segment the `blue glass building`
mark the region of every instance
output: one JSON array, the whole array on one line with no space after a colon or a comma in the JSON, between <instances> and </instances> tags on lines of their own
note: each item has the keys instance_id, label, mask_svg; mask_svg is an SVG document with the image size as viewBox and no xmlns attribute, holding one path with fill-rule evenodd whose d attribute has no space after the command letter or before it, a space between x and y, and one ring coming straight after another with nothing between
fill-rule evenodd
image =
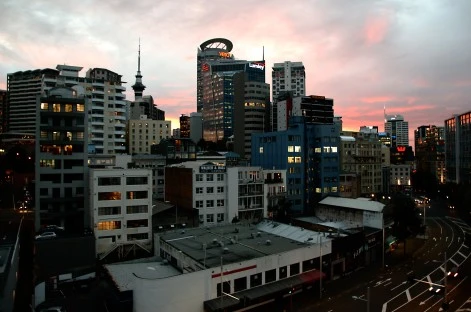
<instances>
[{"instance_id":1,"label":"blue glass building","mask_svg":"<svg viewBox=\"0 0 471 312\"><path fill-rule=\"evenodd\" d=\"M338 153L339 141L338 128L333 124L315 124L306 122L305 117L297 116L290 118L289 129L282 131L256 134L252 134L252 147L251 162L253 166L260 166L266 169L276 169L287 170L287 198L290 202L293 215L311 214L316 204L323 198L327 196L337 196L339 184L339 157Z\"/></svg>"}]
</instances>

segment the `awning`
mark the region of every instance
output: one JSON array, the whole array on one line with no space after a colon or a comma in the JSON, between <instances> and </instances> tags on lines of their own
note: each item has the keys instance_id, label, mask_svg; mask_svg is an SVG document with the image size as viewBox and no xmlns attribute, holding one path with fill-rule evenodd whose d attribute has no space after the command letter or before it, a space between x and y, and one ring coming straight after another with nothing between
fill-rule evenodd
<instances>
[{"instance_id":1,"label":"awning","mask_svg":"<svg viewBox=\"0 0 471 312\"><path fill-rule=\"evenodd\" d=\"M309 284L319 280L321 275L319 270L313 270L274 282L235 293L230 294L240 299L238 300L225 295L221 301L221 297L205 301L204 304L204 308L206 312L220 311L224 309L237 308L243 307L243 301L248 300L250 301L263 298L272 298L281 293L287 292L293 288L299 288L306 284ZM322 273L322 278L325 278L325 273Z\"/></svg>"}]
</instances>

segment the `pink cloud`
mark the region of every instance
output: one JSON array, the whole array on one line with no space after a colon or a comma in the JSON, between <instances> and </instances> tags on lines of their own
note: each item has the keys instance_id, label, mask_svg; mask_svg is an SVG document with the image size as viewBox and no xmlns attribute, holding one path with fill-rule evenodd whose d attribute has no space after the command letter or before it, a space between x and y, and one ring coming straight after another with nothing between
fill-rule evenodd
<instances>
[{"instance_id":1,"label":"pink cloud","mask_svg":"<svg viewBox=\"0 0 471 312\"><path fill-rule=\"evenodd\" d=\"M360 101L366 103L370 104L374 103L378 103L389 102L395 100L393 97L389 96L376 96L372 97L369 97L361 98Z\"/></svg>"},{"instance_id":2,"label":"pink cloud","mask_svg":"<svg viewBox=\"0 0 471 312\"><path fill-rule=\"evenodd\" d=\"M375 17L368 18L365 24L364 29L364 39L367 45L372 45L382 42L385 37L387 33L390 24L389 19L385 14Z\"/></svg>"}]
</instances>

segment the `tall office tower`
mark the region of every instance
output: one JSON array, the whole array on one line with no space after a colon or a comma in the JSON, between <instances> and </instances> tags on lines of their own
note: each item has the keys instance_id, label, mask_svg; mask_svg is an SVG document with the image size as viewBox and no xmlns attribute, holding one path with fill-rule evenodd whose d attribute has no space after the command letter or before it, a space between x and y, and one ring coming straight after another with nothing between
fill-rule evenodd
<instances>
[{"instance_id":1,"label":"tall office tower","mask_svg":"<svg viewBox=\"0 0 471 312\"><path fill-rule=\"evenodd\" d=\"M288 96L285 100L280 100L277 104L277 121L276 123L277 127L275 131L281 131L286 130L289 126L289 121L292 116L304 116L307 123L316 124L333 124L334 120L333 99L326 98L325 96L312 95L310 96L302 96L292 97Z\"/></svg>"},{"instance_id":2,"label":"tall office tower","mask_svg":"<svg viewBox=\"0 0 471 312\"><path fill-rule=\"evenodd\" d=\"M445 163L447 176L446 178L447 182L453 182L459 184L471 184L471 111L459 115L455 115L451 118L445 120Z\"/></svg>"},{"instance_id":3,"label":"tall office tower","mask_svg":"<svg viewBox=\"0 0 471 312\"><path fill-rule=\"evenodd\" d=\"M56 225L65 227L68 232L83 233L83 228L89 226L90 218L87 202L86 180L88 168L87 164L88 114L87 108L89 99L81 92L80 88L56 87L44 92L43 97L37 96L36 114L37 118L36 128L35 159L35 226L37 231L42 225Z\"/></svg>"},{"instance_id":4,"label":"tall office tower","mask_svg":"<svg viewBox=\"0 0 471 312\"><path fill-rule=\"evenodd\" d=\"M235 106L234 111L234 152L238 154L242 158L250 158L251 154L251 136L255 133L262 133L268 130L269 121L267 117L269 113L270 85L262 82L257 82L251 81L249 82L245 82L244 97L244 104Z\"/></svg>"},{"instance_id":5,"label":"tall office tower","mask_svg":"<svg viewBox=\"0 0 471 312\"><path fill-rule=\"evenodd\" d=\"M190 138L193 142L197 144L202 138L202 132L203 134L202 125L202 114L197 112L194 112L190 114Z\"/></svg>"},{"instance_id":6,"label":"tall office tower","mask_svg":"<svg viewBox=\"0 0 471 312\"><path fill-rule=\"evenodd\" d=\"M416 167L418 171L426 172L434 175L438 183L445 183L445 146L444 127L438 127L434 125L424 126L426 125L418 127L414 132L415 140L415 153Z\"/></svg>"},{"instance_id":7,"label":"tall office tower","mask_svg":"<svg viewBox=\"0 0 471 312\"><path fill-rule=\"evenodd\" d=\"M243 107L245 99L245 86L246 82L265 83L265 61L252 61L227 59L229 60L223 60L207 61L203 69L202 74L203 110L202 108L203 122L203 138L207 141L217 142L230 137L234 134L234 109L237 107Z\"/></svg>"},{"instance_id":8,"label":"tall office tower","mask_svg":"<svg viewBox=\"0 0 471 312\"><path fill-rule=\"evenodd\" d=\"M391 138L391 147L402 146L409 146L409 126L407 121L404 121L404 117L401 115L385 115L385 123L384 128Z\"/></svg>"},{"instance_id":9,"label":"tall office tower","mask_svg":"<svg viewBox=\"0 0 471 312\"><path fill-rule=\"evenodd\" d=\"M180 138L190 138L190 117L187 115L182 114L180 117Z\"/></svg>"},{"instance_id":10,"label":"tall office tower","mask_svg":"<svg viewBox=\"0 0 471 312\"><path fill-rule=\"evenodd\" d=\"M0 133L2 133L6 132L6 123L7 97L7 91L5 90L0 90Z\"/></svg>"},{"instance_id":11,"label":"tall office tower","mask_svg":"<svg viewBox=\"0 0 471 312\"><path fill-rule=\"evenodd\" d=\"M276 125L277 121L277 103L279 100L280 95L282 100L286 98L285 92L291 94L291 97L303 96L306 94L305 81L305 69L302 62L296 62L286 61L282 63L275 63L272 69L272 100L271 119L272 131L276 131L277 127Z\"/></svg>"},{"instance_id":12,"label":"tall office tower","mask_svg":"<svg viewBox=\"0 0 471 312\"><path fill-rule=\"evenodd\" d=\"M55 86L56 79L59 74L58 70L49 69L40 69L23 71L7 74L7 91L6 128L6 132L17 133L34 134L36 129L36 122L37 118L36 114L37 96L40 95L44 86L50 87Z\"/></svg>"},{"instance_id":13,"label":"tall office tower","mask_svg":"<svg viewBox=\"0 0 471 312\"><path fill-rule=\"evenodd\" d=\"M231 53L233 46L232 42L227 39L223 38L214 38L204 42L198 47L197 52L197 112L203 112L203 73L209 69L208 65L206 64L208 61L212 61L220 59L234 59L234 57Z\"/></svg>"}]
</instances>

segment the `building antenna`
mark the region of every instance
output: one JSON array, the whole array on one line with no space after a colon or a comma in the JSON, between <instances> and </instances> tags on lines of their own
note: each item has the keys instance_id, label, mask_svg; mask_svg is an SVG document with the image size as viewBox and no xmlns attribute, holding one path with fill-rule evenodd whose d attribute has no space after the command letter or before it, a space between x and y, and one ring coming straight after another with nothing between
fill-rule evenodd
<instances>
[{"instance_id":1,"label":"building antenna","mask_svg":"<svg viewBox=\"0 0 471 312\"><path fill-rule=\"evenodd\" d=\"M264 46L262 46L262 60L265 61L264 56Z\"/></svg>"},{"instance_id":2,"label":"building antenna","mask_svg":"<svg viewBox=\"0 0 471 312\"><path fill-rule=\"evenodd\" d=\"M387 121L386 114L386 108L385 103L383 107L385 108L383 108L384 112L384 117L385 123Z\"/></svg>"}]
</instances>

